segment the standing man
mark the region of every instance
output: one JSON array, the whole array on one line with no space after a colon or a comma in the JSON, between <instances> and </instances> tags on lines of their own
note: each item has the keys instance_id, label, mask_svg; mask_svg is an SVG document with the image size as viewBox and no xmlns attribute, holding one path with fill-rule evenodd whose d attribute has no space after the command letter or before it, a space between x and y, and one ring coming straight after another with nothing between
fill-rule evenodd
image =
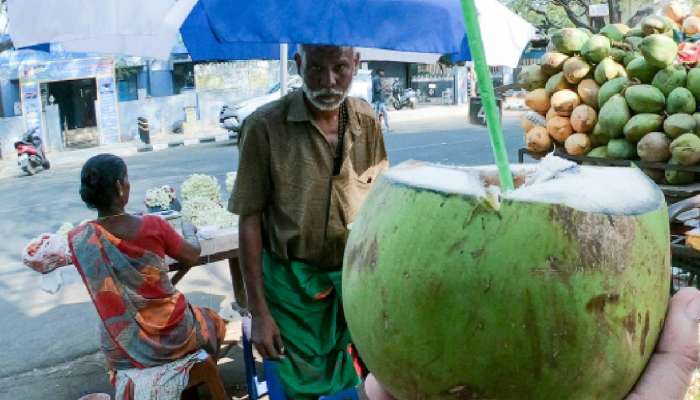
<instances>
[{"instance_id":1,"label":"standing man","mask_svg":"<svg viewBox=\"0 0 700 400\"><path fill-rule=\"evenodd\" d=\"M372 79L372 102L374 110L381 123L382 119L387 131L391 130L390 129L389 124L389 119L385 103L386 99L381 80L384 76L384 70L382 69L377 70Z\"/></svg>"},{"instance_id":2,"label":"standing man","mask_svg":"<svg viewBox=\"0 0 700 400\"><path fill-rule=\"evenodd\" d=\"M359 99L347 97L360 57L351 47L301 46L295 59L303 81L303 88L260 108L246 119L242 129L241 157L234 191L229 204L230 210L240 216L240 254L252 320L251 340L263 358L279 359L278 369L288 397L295 399L316 399L319 395L333 394L357 385L359 380L349 353L350 336L343 315L341 299L341 269L349 225L354 219L372 184L389 165L379 124L369 104Z\"/></svg>"}]
</instances>

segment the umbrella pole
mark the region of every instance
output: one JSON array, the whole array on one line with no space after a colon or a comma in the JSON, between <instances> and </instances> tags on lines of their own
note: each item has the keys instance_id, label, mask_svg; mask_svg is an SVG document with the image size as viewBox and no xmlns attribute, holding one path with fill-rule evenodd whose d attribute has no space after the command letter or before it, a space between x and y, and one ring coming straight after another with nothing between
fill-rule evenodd
<instances>
[{"instance_id":1,"label":"umbrella pole","mask_svg":"<svg viewBox=\"0 0 700 400\"><path fill-rule=\"evenodd\" d=\"M490 135L490 140L498 169L502 191L510 191L514 189L513 178L511 172L506 148L501 128L500 120L496 102L492 79L487 63L484 47L482 41L477 9L473 0L461 0L468 40L477 77L481 97L481 101L485 114Z\"/></svg>"},{"instance_id":2,"label":"umbrella pole","mask_svg":"<svg viewBox=\"0 0 700 400\"><path fill-rule=\"evenodd\" d=\"M281 95L284 96L287 94L288 78L288 43L280 43L280 85Z\"/></svg>"}]
</instances>

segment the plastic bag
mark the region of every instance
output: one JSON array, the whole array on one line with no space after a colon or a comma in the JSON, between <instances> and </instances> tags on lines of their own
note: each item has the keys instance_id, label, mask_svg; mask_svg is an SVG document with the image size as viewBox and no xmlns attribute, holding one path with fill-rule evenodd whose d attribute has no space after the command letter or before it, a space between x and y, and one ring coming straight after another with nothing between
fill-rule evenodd
<instances>
[{"instance_id":1,"label":"plastic bag","mask_svg":"<svg viewBox=\"0 0 700 400\"><path fill-rule=\"evenodd\" d=\"M42 274L46 274L60 267L70 265L71 261L67 240L63 237L55 234L45 233L30 241L24 249L22 253L23 263L30 268Z\"/></svg>"}]
</instances>

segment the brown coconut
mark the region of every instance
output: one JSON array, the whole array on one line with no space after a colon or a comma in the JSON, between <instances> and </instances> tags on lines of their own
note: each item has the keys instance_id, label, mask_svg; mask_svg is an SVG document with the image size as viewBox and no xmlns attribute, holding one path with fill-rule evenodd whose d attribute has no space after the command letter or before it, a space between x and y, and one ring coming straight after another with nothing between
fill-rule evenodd
<instances>
[{"instance_id":1,"label":"brown coconut","mask_svg":"<svg viewBox=\"0 0 700 400\"><path fill-rule=\"evenodd\" d=\"M539 153L546 152L552 149L552 141L548 133L546 128L539 126L535 126L525 135L526 145L527 149L532 152Z\"/></svg>"},{"instance_id":2,"label":"brown coconut","mask_svg":"<svg viewBox=\"0 0 700 400\"><path fill-rule=\"evenodd\" d=\"M591 70L591 66L582 58L577 56L576 57L572 57L567 60L566 61L563 66L563 72L566 79L569 83L573 84L577 84L586 77Z\"/></svg>"},{"instance_id":3,"label":"brown coconut","mask_svg":"<svg viewBox=\"0 0 700 400\"><path fill-rule=\"evenodd\" d=\"M583 79L579 84L577 88L578 95L583 103L588 105L594 108L598 108L598 94L600 87L595 80L591 79Z\"/></svg>"},{"instance_id":4,"label":"brown coconut","mask_svg":"<svg viewBox=\"0 0 700 400\"><path fill-rule=\"evenodd\" d=\"M692 15L684 19L682 26L682 31L687 35L694 35L700 32L700 17Z\"/></svg>"},{"instance_id":5,"label":"brown coconut","mask_svg":"<svg viewBox=\"0 0 700 400\"><path fill-rule=\"evenodd\" d=\"M561 71L565 61L570 57L565 54L557 52L548 52L542 57L541 62L541 68L545 73L549 75L553 75Z\"/></svg>"},{"instance_id":6,"label":"brown coconut","mask_svg":"<svg viewBox=\"0 0 700 400\"><path fill-rule=\"evenodd\" d=\"M567 153L574 156L582 156L588 153L591 149L591 141L587 134L580 133L576 133L569 136L565 141L565 148Z\"/></svg>"},{"instance_id":7,"label":"brown coconut","mask_svg":"<svg viewBox=\"0 0 700 400\"><path fill-rule=\"evenodd\" d=\"M567 89L565 90L561 90L553 94L550 99L551 106L553 107L557 115L566 117L570 116L573 109L580 105L580 99L577 93L571 90Z\"/></svg>"},{"instance_id":8,"label":"brown coconut","mask_svg":"<svg viewBox=\"0 0 700 400\"><path fill-rule=\"evenodd\" d=\"M528 107L533 110L543 114L547 112L550 107L550 96L548 92L544 89L536 89L526 94L525 102Z\"/></svg>"},{"instance_id":9,"label":"brown coconut","mask_svg":"<svg viewBox=\"0 0 700 400\"><path fill-rule=\"evenodd\" d=\"M544 127L546 124L545 118L538 113L531 111L522 114L520 119L521 123L521 126L526 133L531 129L536 126L540 126Z\"/></svg>"},{"instance_id":10,"label":"brown coconut","mask_svg":"<svg viewBox=\"0 0 700 400\"><path fill-rule=\"evenodd\" d=\"M573 128L571 125L569 118L560 116L555 116L547 122L546 128L549 135L556 141L560 143L564 143L569 136L573 133Z\"/></svg>"},{"instance_id":11,"label":"brown coconut","mask_svg":"<svg viewBox=\"0 0 700 400\"><path fill-rule=\"evenodd\" d=\"M682 23L687 14L683 9L683 8L679 3L675 2L671 2L664 7L663 11L665 16L678 24Z\"/></svg>"},{"instance_id":12,"label":"brown coconut","mask_svg":"<svg viewBox=\"0 0 700 400\"><path fill-rule=\"evenodd\" d=\"M592 131L597 121L597 113L595 109L585 104L583 104L576 107L571 113L570 122L575 132L582 133L587 133Z\"/></svg>"}]
</instances>

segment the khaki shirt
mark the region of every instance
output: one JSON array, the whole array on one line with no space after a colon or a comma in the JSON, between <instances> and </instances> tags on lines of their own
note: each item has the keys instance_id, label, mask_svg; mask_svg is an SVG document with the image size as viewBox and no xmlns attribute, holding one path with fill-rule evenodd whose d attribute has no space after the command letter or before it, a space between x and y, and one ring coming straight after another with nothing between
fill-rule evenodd
<instances>
[{"instance_id":1,"label":"khaki shirt","mask_svg":"<svg viewBox=\"0 0 700 400\"><path fill-rule=\"evenodd\" d=\"M304 93L299 90L260 108L246 119L242 129L239 166L234 190L229 202L229 210L241 217L258 213L263 215L264 247L281 260L297 260L328 269L340 268L349 231L347 226L353 221L372 184L388 166L387 156L379 123L369 104L357 98L347 98L348 121L344 135L343 162L339 176L332 176L335 151L314 122L304 100Z\"/></svg>"}]
</instances>

